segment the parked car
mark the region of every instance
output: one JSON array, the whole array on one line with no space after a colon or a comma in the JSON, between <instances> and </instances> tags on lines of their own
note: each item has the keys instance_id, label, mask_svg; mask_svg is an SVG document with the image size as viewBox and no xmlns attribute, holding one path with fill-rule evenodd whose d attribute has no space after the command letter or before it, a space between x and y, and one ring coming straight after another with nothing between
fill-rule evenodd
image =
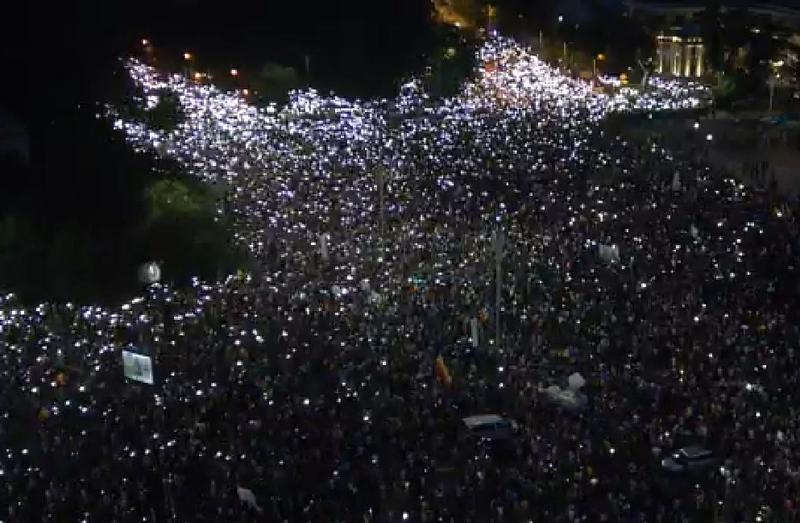
<instances>
[{"instance_id":1,"label":"parked car","mask_svg":"<svg viewBox=\"0 0 800 523\"><path fill-rule=\"evenodd\" d=\"M690 445L679 449L670 456L662 459L661 464L664 470L671 473L698 472L712 467L717 461L712 451L701 446L697 445Z\"/></svg>"},{"instance_id":2,"label":"parked car","mask_svg":"<svg viewBox=\"0 0 800 523\"><path fill-rule=\"evenodd\" d=\"M512 438L518 429L517 423L512 420L507 419L495 414L485 414L466 417L462 420L469 434L480 439L499 440Z\"/></svg>"}]
</instances>

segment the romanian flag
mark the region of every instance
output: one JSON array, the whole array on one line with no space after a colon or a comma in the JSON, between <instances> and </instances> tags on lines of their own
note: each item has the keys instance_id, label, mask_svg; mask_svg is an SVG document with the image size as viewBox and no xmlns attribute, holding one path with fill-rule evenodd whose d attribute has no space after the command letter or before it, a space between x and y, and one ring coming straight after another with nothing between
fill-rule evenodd
<instances>
[{"instance_id":1,"label":"romanian flag","mask_svg":"<svg viewBox=\"0 0 800 523\"><path fill-rule=\"evenodd\" d=\"M449 388L452 384L452 378L446 365L441 355L439 355L435 360L435 373L437 380L441 382L445 387Z\"/></svg>"}]
</instances>

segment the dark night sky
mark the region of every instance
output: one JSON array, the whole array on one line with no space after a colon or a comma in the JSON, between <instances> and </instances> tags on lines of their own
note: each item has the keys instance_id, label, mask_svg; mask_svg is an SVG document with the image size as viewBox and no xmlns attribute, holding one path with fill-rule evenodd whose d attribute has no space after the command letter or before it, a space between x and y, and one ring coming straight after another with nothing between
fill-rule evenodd
<instances>
[{"instance_id":1,"label":"dark night sky","mask_svg":"<svg viewBox=\"0 0 800 523\"><path fill-rule=\"evenodd\" d=\"M29 121L77 103L101 97L110 67L117 56L128 54L143 35L151 38L157 47L177 53L189 47L208 62L258 64L271 60L302 68L304 54L311 55L312 67L323 86L346 91L383 91L389 79L401 71L418 66L419 58L427 43L426 23L428 0L350 0L343 2L316 0L283 1L151 0L131 2L100 0L71 0L40 5L28 7L27 24L19 23L23 18L5 18L12 44L0 50L3 62L19 75L1 88L6 108Z\"/></svg>"}]
</instances>

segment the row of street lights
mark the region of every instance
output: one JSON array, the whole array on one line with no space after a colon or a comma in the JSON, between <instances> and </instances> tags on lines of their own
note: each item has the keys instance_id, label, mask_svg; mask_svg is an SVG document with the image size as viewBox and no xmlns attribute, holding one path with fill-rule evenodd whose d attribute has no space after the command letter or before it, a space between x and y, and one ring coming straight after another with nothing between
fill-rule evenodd
<instances>
[{"instance_id":1,"label":"row of street lights","mask_svg":"<svg viewBox=\"0 0 800 523\"><path fill-rule=\"evenodd\" d=\"M185 75L192 78L196 81L200 81L204 78L213 78L210 74L197 71L192 72L192 65L196 55L189 51L185 51L182 55L185 65ZM143 38L140 40L141 46L145 48L148 53L152 53L152 42L147 38ZM229 71L230 76L235 79L240 77L240 71L236 68L231 68ZM245 96L249 96L250 92L249 88L243 88L239 91Z\"/></svg>"}]
</instances>

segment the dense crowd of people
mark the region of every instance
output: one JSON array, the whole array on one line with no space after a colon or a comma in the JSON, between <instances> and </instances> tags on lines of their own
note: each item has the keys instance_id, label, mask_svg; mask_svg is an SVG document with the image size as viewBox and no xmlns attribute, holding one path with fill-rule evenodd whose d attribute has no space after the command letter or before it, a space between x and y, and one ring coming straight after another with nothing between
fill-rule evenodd
<instances>
[{"instance_id":1,"label":"dense crowd of people","mask_svg":"<svg viewBox=\"0 0 800 523\"><path fill-rule=\"evenodd\" d=\"M646 93L604 94L561 74L508 40L495 39L482 48L476 78L455 98L432 101L411 81L395 100L356 102L300 91L286 108L249 106L244 96L160 74L138 61L128 65L151 107L165 90L178 94L187 120L168 133L106 113L134 147L177 159L190 172L221 188L220 212L232 218L232 238L251 249L254 261L248 272L178 290L158 283L116 309L61 303L24 308L11 293L0 300L0 478L0 521L307 521L311 522L630 521L648 522L796 520L800 473L798 427L797 222L786 205L777 210L765 194L710 170L699 155L621 139L603 125L610 112L698 107L698 89L661 80ZM660 459L690 442L711 449L720 462L700 476L668 475ZM518 424L518 432L506 447L468 437L462 417L498 412ZM572 412L545 400L543 387L564 384L573 371L585 377L586 408ZM120 351L127 347L151 355L156 370L153 386L123 379ZM434 361L441 356L453 381L437 380ZM618 256L599 256L609 245Z\"/></svg>"}]
</instances>

